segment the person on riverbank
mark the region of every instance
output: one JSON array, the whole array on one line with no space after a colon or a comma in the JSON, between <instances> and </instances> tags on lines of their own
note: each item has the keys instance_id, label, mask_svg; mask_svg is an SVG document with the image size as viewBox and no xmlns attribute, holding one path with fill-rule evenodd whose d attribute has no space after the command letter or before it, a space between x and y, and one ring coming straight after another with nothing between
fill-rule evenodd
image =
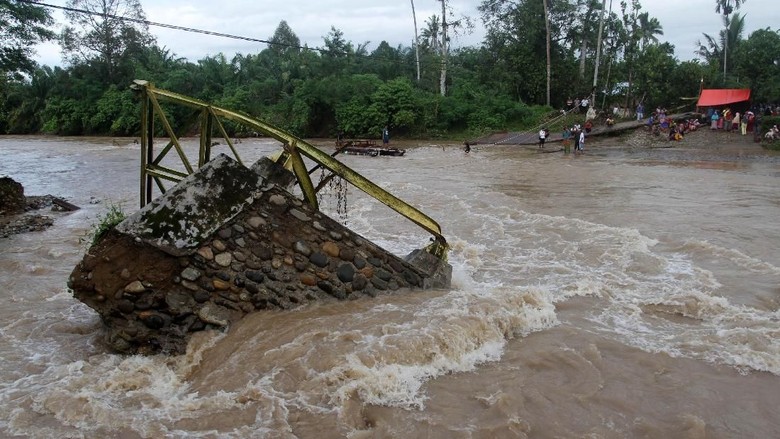
<instances>
[{"instance_id":1,"label":"person on riverbank","mask_svg":"<svg viewBox=\"0 0 780 439\"><path fill-rule=\"evenodd\" d=\"M573 131L572 129L572 133L574 141L574 148L575 154L579 149L580 130L578 125L575 125Z\"/></svg>"},{"instance_id":2,"label":"person on riverbank","mask_svg":"<svg viewBox=\"0 0 780 439\"><path fill-rule=\"evenodd\" d=\"M389 134L389 130L387 126L385 126L382 132L382 134L383 144L386 145L389 143L390 136Z\"/></svg>"},{"instance_id":3,"label":"person on riverbank","mask_svg":"<svg viewBox=\"0 0 780 439\"><path fill-rule=\"evenodd\" d=\"M547 130L543 127L539 132L538 134L539 138L539 142L538 147L540 148L544 148L547 135Z\"/></svg>"},{"instance_id":4,"label":"person on riverbank","mask_svg":"<svg viewBox=\"0 0 780 439\"><path fill-rule=\"evenodd\" d=\"M752 131L753 126L755 123L756 117L754 111L748 111L743 115L742 119L741 134L746 135L748 131Z\"/></svg>"},{"instance_id":5,"label":"person on riverbank","mask_svg":"<svg viewBox=\"0 0 780 439\"><path fill-rule=\"evenodd\" d=\"M713 111L712 114L710 118L711 122L711 130L716 130L718 129L719 115L717 111Z\"/></svg>"},{"instance_id":6,"label":"person on riverbank","mask_svg":"<svg viewBox=\"0 0 780 439\"><path fill-rule=\"evenodd\" d=\"M726 132L731 132L731 126L733 118L733 113L732 113L730 108L727 108L723 110L722 119L722 124L723 130L724 128Z\"/></svg>"},{"instance_id":7,"label":"person on riverbank","mask_svg":"<svg viewBox=\"0 0 780 439\"><path fill-rule=\"evenodd\" d=\"M562 134L563 143L564 149L565 154L569 154L570 150L570 146L572 134L572 132L569 127L564 127Z\"/></svg>"},{"instance_id":8,"label":"person on riverbank","mask_svg":"<svg viewBox=\"0 0 780 439\"><path fill-rule=\"evenodd\" d=\"M578 150L581 152L583 152L585 141L586 136L585 131L581 131L579 134Z\"/></svg>"},{"instance_id":9,"label":"person on riverbank","mask_svg":"<svg viewBox=\"0 0 780 439\"><path fill-rule=\"evenodd\" d=\"M644 116L644 107L642 103L640 102L637 107L636 112L636 121L640 121L643 120Z\"/></svg>"},{"instance_id":10,"label":"person on riverbank","mask_svg":"<svg viewBox=\"0 0 780 439\"><path fill-rule=\"evenodd\" d=\"M735 133L740 128L742 117L740 113L741 112L736 112L732 120L731 128Z\"/></svg>"}]
</instances>

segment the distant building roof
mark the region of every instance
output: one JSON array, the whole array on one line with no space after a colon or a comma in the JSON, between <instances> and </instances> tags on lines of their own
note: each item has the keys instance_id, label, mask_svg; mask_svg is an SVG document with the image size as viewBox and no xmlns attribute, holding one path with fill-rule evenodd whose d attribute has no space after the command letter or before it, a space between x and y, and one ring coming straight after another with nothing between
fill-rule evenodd
<instances>
[{"instance_id":1,"label":"distant building roof","mask_svg":"<svg viewBox=\"0 0 780 439\"><path fill-rule=\"evenodd\" d=\"M751 89L703 89L698 101L697 106L701 107L712 106L720 106L747 101L750 99Z\"/></svg>"}]
</instances>

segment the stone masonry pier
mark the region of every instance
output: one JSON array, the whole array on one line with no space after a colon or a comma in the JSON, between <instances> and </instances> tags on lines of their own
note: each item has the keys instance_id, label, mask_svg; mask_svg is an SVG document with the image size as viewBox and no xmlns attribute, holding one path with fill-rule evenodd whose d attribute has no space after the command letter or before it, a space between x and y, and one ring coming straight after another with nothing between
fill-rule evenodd
<instances>
[{"instance_id":1,"label":"stone masonry pier","mask_svg":"<svg viewBox=\"0 0 780 439\"><path fill-rule=\"evenodd\" d=\"M344 300L390 292L403 288L449 287L452 267L423 251L414 251L413 264L391 254L304 203L284 188L293 176L266 158L249 169L221 154L156 200L126 219L91 248L71 274L69 284L74 296L98 312L106 327L105 339L109 347L121 353L183 353L191 332L207 329L223 330L249 313L273 309L290 309L312 301L325 300Z\"/></svg>"}]
</instances>

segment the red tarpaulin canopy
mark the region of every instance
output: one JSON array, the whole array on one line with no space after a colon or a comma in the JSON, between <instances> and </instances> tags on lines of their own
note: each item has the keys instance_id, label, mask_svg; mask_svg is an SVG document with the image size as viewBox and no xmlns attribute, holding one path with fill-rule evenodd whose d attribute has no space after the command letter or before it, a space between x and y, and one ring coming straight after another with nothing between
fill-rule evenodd
<instances>
[{"instance_id":1,"label":"red tarpaulin canopy","mask_svg":"<svg viewBox=\"0 0 780 439\"><path fill-rule=\"evenodd\" d=\"M697 104L698 107L715 106L719 106L748 101L750 98L751 89L706 89L702 91Z\"/></svg>"}]
</instances>

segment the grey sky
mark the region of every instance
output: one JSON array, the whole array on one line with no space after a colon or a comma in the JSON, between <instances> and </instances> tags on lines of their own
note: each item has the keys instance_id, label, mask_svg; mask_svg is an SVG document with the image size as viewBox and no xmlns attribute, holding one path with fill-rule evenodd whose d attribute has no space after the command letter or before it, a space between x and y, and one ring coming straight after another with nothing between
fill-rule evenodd
<instances>
[{"instance_id":1,"label":"grey sky","mask_svg":"<svg viewBox=\"0 0 780 439\"><path fill-rule=\"evenodd\" d=\"M356 44L370 41L369 50L385 39L393 47L398 45L411 46L414 34L410 1L362 0L277 1L259 0L238 0L217 2L204 0L140 0L148 19L152 21L262 39L269 39L281 20L286 20L301 42L312 47L320 47L332 26L342 31L346 39ZM695 42L705 33L715 36L722 26L721 16L715 13L715 0L642 0L642 7L661 22L664 32L661 41L667 41L675 45L676 55L680 60L694 59ZM188 33L152 26L150 30L157 38L158 43L177 55L193 61L222 52L230 59L236 53L248 54L261 51L267 45L211 36ZM769 27L776 31L780 26L780 12L778 0L747 0L738 12L745 14L746 37L754 30ZM463 35L454 40L454 46L479 45L485 32L477 10L480 0L449 0L457 16L464 15L472 17L476 28L471 35ZM441 12L440 2L436 0L417 0L415 4L418 26L422 29L430 16ZM38 60L40 64L60 65L59 46L49 43L38 47ZM43 0L44 3L65 6L65 0ZM60 11L52 13L60 24L64 19ZM613 0L613 10L619 13L619 0Z\"/></svg>"}]
</instances>

